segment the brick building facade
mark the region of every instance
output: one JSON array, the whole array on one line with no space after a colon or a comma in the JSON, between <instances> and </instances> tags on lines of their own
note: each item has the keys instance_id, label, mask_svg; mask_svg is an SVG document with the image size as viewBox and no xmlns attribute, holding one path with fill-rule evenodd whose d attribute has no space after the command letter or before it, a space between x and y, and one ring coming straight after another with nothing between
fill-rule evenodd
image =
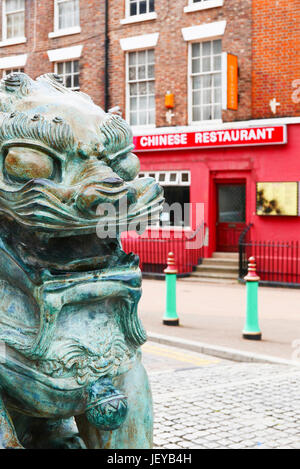
<instances>
[{"instance_id":1,"label":"brick building facade","mask_svg":"<svg viewBox=\"0 0 300 469\"><path fill-rule=\"evenodd\" d=\"M298 154L299 145L300 103L299 25L300 5L298 0L180 0L174 2L168 0L0 0L0 74L13 70L23 70L34 78L42 73L55 72L61 75L66 85L89 94L103 108L119 106L122 115L132 126L137 153L141 162L141 175L154 177L164 186L166 199L168 203L190 204L187 219L177 222L164 211L164 219L169 224L168 229L184 233L197 227L199 222L191 207L201 203L208 242L205 253L208 257L215 251L237 251L239 235L251 225L251 238L258 240L270 239L291 241L299 239L300 218L299 199L300 164Z\"/></svg>"},{"instance_id":2,"label":"brick building facade","mask_svg":"<svg viewBox=\"0 0 300 469\"><path fill-rule=\"evenodd\" d=\"M224 6L187 11L188 0L179 0L175 2L162 1L156 3L155 9L156 17L146 21L130 23L130 18L126 20L125 2L121 2L124 8L120 8L120 0L111 0L110 5L110 39L111 65L110 70L112 79L111 102L118 102L124 112L126 107L125 100L125 88L119 86L119 79L124 83L126 66L125 53L120 50L120 40L130 37L137 37L155 33L159 34L155 49L155 86L156 108L156 125L160 127L168 124L165 118L165 93L170 90L175 97L174 117L171 125L188 125L189 121L188 112L188 69L190 41L184 39L182 29L212 23L217 26L226 21L225 32L216 36L222 38L222 50L237 55L239 60L239 105L237 111L222 111L223 121L246 120L251 118L252 23L251 14L251 0L234 0L210 3ZM199 2L193 4L200 8L204 3L206 8L210 2ZM207 40L210 40L210 31L207 36ZM199 37L203 34L200 28ZM239 34L242 29L243 34Z\"/></svg>"},{"instance_id":3,"label":"brick building facade","mask_svg":"<svg viewBox=\"0 0 300 469\"><path fill-rule=\"evenodd\" d=\"M191 43L222 39L222 51L238 56L238 106L236 110L222 109L222 122L245 121L254 118L289 116L299 116L300 106L298 97L300 60L299 55L299 27L300 5L296 0L276 2L272 0L180 0L176 2L144 0L109 0L108 5L110 106L118 105L126 116L126 55L133 50L143 50L143 41L147 35L158 35L155 46L150 46L155 52L155 121L156 127L169 126L186 126L193 120L189 114L189 67ZM104 106L105 60L105 1L53 0L0 0L0 72L23 69L31 76L35 77L43 73L58 71L65 74L79 73L80 89L91 95L98 104ZM175 102L171 123L166 121L165 94L168 90L174 94ZM72 61L78 61L78 69L70 68L57 67L56 63ZM137 42L123 50L120 41L129 38L137 38ZM270 100L275 100L275 114L270 104ZM154 10L147 12L147 5ZM130 6L135 8L130 14ZM60 53L59 49L68 49Z\"/></svg>"},{"instance_id":4,"label":"brick building facade","mask_svg":"<svg viewBox=\"0 0 300 469\"><path fill-rule=\"evenodd\" d=\"M253 75L252 79L253 93L253 118L264 118L274 116L268 103L275 99L279 104L276 108L276 117L291 116L300 116L300 110L300 2L285 0L279 2L270 0L253 0Z\"/></svg>"},{"instance_id":5,"label":"brick building facade","mask_svg":"<svg viewBox=\"0 0 300 469\"><path fill-rule=\"evenodd\" d=\"M78 2L72 2L56 0L1 0L0 5L0 71L24 69L27 74L33 78L45 73L61 71L70 76L71 85L76 89L77 83L73 76L79 73L79 85L81 90L89 94L100 105L104 106L104 95L103 91L105 50L105 1L80 1L79 15L74 6ZM68 68L64 67L58 70L55 64L69 62ZM58 10L65 4L69 7L64 10ZM9 22L4 18L11 16ZM76 62L75 66L70 62Z\"/></svg>"}]
</instances>

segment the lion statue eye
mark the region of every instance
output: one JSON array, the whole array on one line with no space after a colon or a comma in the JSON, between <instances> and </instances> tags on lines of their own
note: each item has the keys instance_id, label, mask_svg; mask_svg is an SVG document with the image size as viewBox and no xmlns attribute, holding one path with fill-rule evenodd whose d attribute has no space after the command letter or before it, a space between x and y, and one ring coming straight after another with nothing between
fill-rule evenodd
<instances>
[{"instance_id":1,"label":"lion statue eye","mask_svg":"<svg viewBox=\"0 0 300 469\"><path fill-rule=\"evenodd\" d=\"M54 169L53 160L47 155L37 150L29 148L11 147L9 150L5 159L4 166L8 176L19 181L25 181L38 178L49 179L53 175Z\"/></svg>"}]
</instances>

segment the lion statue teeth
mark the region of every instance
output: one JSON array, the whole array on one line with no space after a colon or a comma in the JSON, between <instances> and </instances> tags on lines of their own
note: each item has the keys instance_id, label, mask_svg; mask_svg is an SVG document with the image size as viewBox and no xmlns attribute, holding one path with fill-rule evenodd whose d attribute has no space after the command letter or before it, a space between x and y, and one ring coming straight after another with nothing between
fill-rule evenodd
<instances>
[{"instance_id":1,"label":"lion statue teeth","mask_svg":"<svg viewBox=\"0 0 300 469\"><path fill-rule=\"evenodd\" d=\"M126 230L142 230L148 225L157 221L164 201L162 188L151 178L137 178L140 163L135 155L131 129L119 115L105 112L83 93L65 88L57 75L49 74L33 80L23 73L13 73L4 78L0 85L0 154L2 161L0 176L0 342L5 345L0 350L0 448L150 448L152 444L152 413L151 394L146 373L141 363L140 347L147 339L137 314L137 308L141 293L141 277L138 256L122 251L120 233Z\"/></svg>"}]
</instances>

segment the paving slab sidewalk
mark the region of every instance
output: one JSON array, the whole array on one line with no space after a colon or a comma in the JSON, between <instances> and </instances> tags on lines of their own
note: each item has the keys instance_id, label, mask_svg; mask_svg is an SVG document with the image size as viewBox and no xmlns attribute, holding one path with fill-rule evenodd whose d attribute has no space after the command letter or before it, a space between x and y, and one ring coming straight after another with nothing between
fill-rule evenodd
<instances>
[{"instance_id":1,"label":"paving slab sidewalk","mask_svg":"<svg viewBox=\"0 0 300 469\"><path fill-rule=\"evenodd\" d=\"M159 336L167 336L174 341L174 345L186 347L188 342L201 345L198 350L209 354L209 348L222 351L229 350L239 352L241 360L253 357L257 356L274 358L290 361L300 361L300 289L295 289L264 287L260 286L258 295L259 313L259 321L262 334L262 341L250 341L242 338L242 331L245 323L246 299L246 286L238 284L228 285L192 282L178 279L177 284L177 310L180 323L178 327L162 325L162 320L165 308L165 281L143 279L143 293L139 308L139 314L150 339L155 339L159 341ZM219 356L235 359L240 358L232 356L220 353Z\"/></svg>"}]
</instances>

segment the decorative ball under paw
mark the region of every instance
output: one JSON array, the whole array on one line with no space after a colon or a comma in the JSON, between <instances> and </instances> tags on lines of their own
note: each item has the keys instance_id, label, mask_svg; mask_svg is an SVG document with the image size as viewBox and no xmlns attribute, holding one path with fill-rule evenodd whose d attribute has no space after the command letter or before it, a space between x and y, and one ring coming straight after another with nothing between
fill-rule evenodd
<instances>
[{"instance_id":1,"label":"decorative ball under paw","mask_svg":"<svg viewBox=\"0 0 300 469\"><path fill-rule=\"evenodd\" d=\"M102 430L114 430L120 427L126 418L128 410L127 399L121 392L114 387L110 379L104 378L105 379L100 379L88 390L90 404L86 413L86 417L91 424Z\"/></svg>"}]
</instances>

